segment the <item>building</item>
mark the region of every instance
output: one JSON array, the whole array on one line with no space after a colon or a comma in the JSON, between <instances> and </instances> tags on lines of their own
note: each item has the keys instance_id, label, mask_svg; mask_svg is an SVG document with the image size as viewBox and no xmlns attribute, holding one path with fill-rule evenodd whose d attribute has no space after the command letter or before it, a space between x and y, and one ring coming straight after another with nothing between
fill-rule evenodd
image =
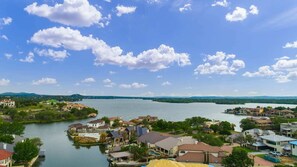
<instances>
[{"instance_id":1,"label":"building","mask_svg":"<svg viewBox=\"0 0 297 167\"><path fill-rule=\"evenodd\" d=\"M202 142L199 142L195 144L188 144L180 145L178 148L178 157L175 159L179 162L183 162L200 163L221 163L223 158L227 155L226 154L220 147L212 146Z\"/></svg>"},{"instance_id":2,"label":"building","mask_svg":"<svg viewBox=\"0 0 297 167\"><path fill-rule=\"evenodd\" d=\"M149 129L145 127L137 126L136 129L136 135L139 137L148 133L149 133Z\"/></svg>"},{"instance_id":3,"label":"building","mask_svg":"<svg viewBox=\"0 0 297 167\"><path fill-rule=\"evenodd\" d=\"M149 122L153 122L158 121L158 117L149 115L145 116L139 116L137 120L140 122L144 121L145 120Z\"/></svg>"},{"instance_id":4,"label":"building","mask_svg":"<svg viewBox=\"0 0 297 167\"><path fill-rule=\"evenodd\" d=\"M16 102L10 99L2 99L4 100L0 100L0 106L5 107L11 108L15 108L16 107L15 103Z\"/></svg>"},{"instance_id":5,"label":"building","mask_svg":"<svg viewBox=\"0 0 297 167\"><path fill-rule=\"evenodd\" d=\"M297 141L291 141L290 144L291 148L291 152L293 156L297 156Z\"/></svg>"},{"instance_id":6,"label":"building","mask_svg":"<svg viewBox=\"0 0 297 167\"><path fill-rule=\"evenodd\" d=\"M218 120L211 120L213 121L208 121L204 122L204 127L209 128L210 128L211 125L219 125L220 123L220 121Z\"/></svg>"},{"instance_id":7,"label":"building","mask_svg":"<svg viewBox=\"0 0 297 167\"><path fill-rule=\"evenodd\" d=\"M96 128L101 127L105 125L105 121L100 119L96 119L98 120L94 120L87 123L87 126L90 127Z\"/></svg>"},{"instance_id":8,"label":"building","mask_svg":"<svg viewBox=\"0 0 297 167\"><path fill-rule=\"evenodd\" d=\"M257 126L258 128L263 129L271 129L272 125L272 122L270 118L268 117L250 117L249 119L254 122Z\"/></svg>"},{"instance_id":9,"label":"building","mask_svg":"<svg viewBox=\"0 0 297 167\"><path fill-rule=\"evenodd\" d=\"M194 144L198 141L189 136L184 136L186 137L181 137L177 138L173 137L168 137L162 140L155 143L155 149L160 152L168 156L175 156L177 154L178 150L178 146L186 144Z\"/></svg>"},{"instance_id":10,"label":"building","mask_svg":"<svg viewBox=\"0 0 297 167\"><path fill-rule=\"evenodd\" d=\"M293 137L294 134L297 130L297 122L293 122L291 123L281 123L280 126L280 132L281 134L286 136L289 137Z\"/></svg>"},{"instance_id":11,"label":"building","mask_svg":"<svg viewBox=\"0 0 297 167\"><path fill-rule=\"evenodd\" d=\"M144 144L148 146L149 148L153 148L155 147L155 143L156 143L169 137L167 136L166 136L160 133L156 132L151 132L147 133L143 135L140 136L137 140L138 143L140 144Z\"/></svg>"},{"instance_id":12,"label":"building","mask_svg":"<svg viewBox=\"0 0 297 167\"><path fill-rule=\"evenodd\" d=\"M62 107L62 110L66 112L68 112L72 110L73 109L81 110L85 108L89 108L88 107L82 104L77 103L73 103L67 102L65 103L66 105Z\"/></svg>"},{"instance_id":13,"label":"building","mask_svg":"<svg viewBox=\"0 0 297 167\"><path fill-rule=\"evenodd\" d=\"M270 130L263 130L255 128L253 129L247 130L241 133L241 134L243 137L247 137L248 135L251 136L254 141L253 143L248 143L247 146L252 149L259 150L267 149L267 147L263 142L261 136L274 135L275 135L275 132L274 132Z\"/></svg>"},{"instance_id":14,"label":"building","mask_svg":"<svg viewBox=\"0 0 297 167\"><path fill-rule=\"evenodd\" d=\"M117 119L121 125L122 121L123 122L122 118L120 117L111 117L109 118L108 118L110 122L110 126L114 126L113 125Z\"/></svg>"},{"instance_id":15,"label":"building","mask_svg":"<svg viewBox=\"0 0 297 167\"><path fill-rule=\"evenodd\" d=\"M0 150L0 167L11 167L12 165L12 157L13 153L5 150Z\"/></svg>"},{"instance_id":16,"label":"building","mask_svg":"<svg viewBox=\"0 0 297 167\"><path fill-rule=\"evenodd\" d=\"M290 145L289 142L294 141L296 141L297 139L292 138L284 136L276 135L265 135L267 136L262 136L260 137L265 145L269 147L269 148L274 150L275 151L282 152L287 151L286 148Z\"/></svg>"}]
</instances>

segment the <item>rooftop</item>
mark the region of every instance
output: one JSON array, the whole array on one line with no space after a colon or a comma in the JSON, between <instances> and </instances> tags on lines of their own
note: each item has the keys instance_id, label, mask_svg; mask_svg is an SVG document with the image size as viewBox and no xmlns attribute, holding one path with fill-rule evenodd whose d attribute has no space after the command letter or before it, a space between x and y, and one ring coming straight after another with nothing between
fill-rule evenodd
<instances>
[{"instance_id":1,"label":"rooftop","mask_svg":"<svg viewBox=\"0 0 297 167\"><path fill-rule=\"evenodd\" d=\"M3 160L8 158L12 156L14 154L5 150L0 150L0 160Z\"/></svg>"},{"instance_id":2,"label":"rooftop","mask_svg":"<svg viewBox=\"0 0 297 167\"><path fill-rule=\"evenodd\" d=\"M214 152L218 152L223 151L220 147L212 146L209 145L205 143L201 142L200 142L196 144L187 144L181 145L179 146L179 150L192 151L203 151Z\"/></svg>"},{"instance_id":3,"label":"rooftop","mask_svg":"<svg viewBox=\"0 0 297 167\"><path fill-rule=\"evenodd\" d=\"M267 135L265 136L261 136L262 139L276 142L289 141L293 141L297 140L297 139L292 138L284 136L276 135Z\"/></svg>"},{"instance_id":4,"label":"rooftop","mask_svg":"<svg viewBox=\"0 0 297 167\"><path fill-rule=\"evenodd\" d=\"M128 152L118 152L114 153L110 153L110 156L113 158L118 158L131 157L132 154Z\"/></svg>"},{"instance_id":5,"label":"rooftop","mask_svg":"<svg viewBox=\"0 0 297 167\"><path fill-rule=\"evenodd\" d=\"M167 136L165 136L160 133L156 132L150 132L148 133L147 133L139 137L138 140L139 142L146 143L154 144L159 141L163 140L164 139L169 137Z\"/></svg>"}]
</instances>

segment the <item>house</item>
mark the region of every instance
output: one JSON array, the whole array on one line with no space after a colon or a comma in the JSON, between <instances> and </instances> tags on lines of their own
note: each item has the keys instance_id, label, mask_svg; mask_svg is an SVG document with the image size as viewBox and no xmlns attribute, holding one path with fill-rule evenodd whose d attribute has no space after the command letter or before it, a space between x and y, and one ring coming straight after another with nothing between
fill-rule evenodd
<instances>
[{"instance_id":1,"label":"house","mask_svg":"<svg viewBox=\"0 0 297 167\"><path fill-rule=\"evenodd\" d=\"M275 109L270 111L270 115L284 116L285 115L290 114L294 114L294 111L285 109L286 110L279 110Z\"/></svg>"},{"instance_id":2,"label":"house","mask_svg":"<svg viewBox=\"0 0 297 167\"><path fill-rule=\"evenodd\" d=\"M68 126L68 129L73 131L77 131L77 129L82 127L84 125L80 123L75 123L77 124L72 124Z\"/></svg>"},{"instance_id":3,"label":"house","mask_svg":"<svg viewBox=\"0 0 297 167\"><path fill-rule=\"evenodd\" d=\"M297 156L297 141L291 141L290 144L291 148L291 152L293 156Z\"/></svg>"},{"instance_id":4,"label":"house","mask_svg":"<svg viewBox=\"0 0 297 167\"><path fill-rule=\"evenodd\" d=\"M141 122L145 120L151 123L151 122L155 122L158 121L158 117L154 116L146 115L148 116L140 116L138 117L138 121Z\"/></svg>"},{"instance_id":5,"label":"house","mask_svg":"<svg viewBox=\"0 0 297 167\"><path fill-rule=\"evenodd\" d=\"M120 117L112 117L108 118L110 122L110 126L113 126L114 123L117 119L121 125L122 121L123 122L122 118Z\"/></svg>"},{"instance_id":6,"label":"house","mask_svg":"<svg viewBox=\"0 0 297 167\"><path fill-rule=\"evenodd\" d=\"M251 117L247 118L254 122L257 126L258 127L261 129L271 129L272 123L271 119L268 117Z\"/></svg>"},{"instance_id":7,"label":"house","mask_svg":"<svg viewBox=\"0 0 297 167\"><path fill-rule=\"evenodd\" d=\"M11 167L12 165L12 157L13 153L5 150L0 150L0 167Z\"/></svg>"},{"instance_id":8,"label":"house","mask_svg":"<svg viewBox=\"0 0 297 167\"><path fill-rule=\"evenodd\" d=\"M294 134L297 130L297 122L293 122L291 123L281 123L280 126L280 132L281 134L286 136L289 137L293 137Z\"/></svg>"},{"instance_id":9,"label":"house","mask_svg":"<svg viewBox=\"0 0 297 167\"><path fill-rule=\"evenodd\" d=\"M211 120L213 121L208 121L204 122L204 127L206 128L210 128L211 125L219 125L220 123L220 121L218 120Z\"/></svg>"},{"instance_id":10,"label":"house","mask_svg":"<svg viewBox=\"0 0 297 167\"><path fill-rule=\"evenodd\" d=\"M147 133L143 135L140 136L137 140L137 141L140 145L140 143L147 145L149 148L153 148L155 147L155 143L165 139L169 137L167 136L166 136L160 133L156 132L150 132L148 133Z\"/></svg>"},{"instance_id":11,"label":"house","mask_svg":"<svg viewBox=\"0 0 297 167\"><path fill-rule=\"evenodd\" d=\"M289 142L294 141L296 141L297 139L292 138L284 136L276 135L265 135L267 136L262 136L260 137L265 145L269 147L270 148L275 151L282 152L286 151L286 147L288 147L289 143Z\"/></svg>"},{"instance_id":12,"label":"house","mask_svg":"<svg viewBox=\"0 0 297 167\"><path fill-rule=\"evenodd\" d=\"M149 130L145 127L137 126L136 129L136 133L138 137L143 135L149 133Z\"/></svg>"},{"instance_id":13,"label":"house","mask_svg":"<svg viewBox=\"0 0 297 167\"><path fill-rule=\"evenodd\" d=\"M221 163L223 158L226 156L225 151L223 151L220 147L212 146L202 142L199 142L195 144L188 144L180 145L178 148L178 156L175 161L182 162L201 163Z\"/></svg>"},{"instance_id":14,"label":"house","mask_svg":"<svg viewBox=\"0 0 297 167\"><path fill-rule=\"evenodd\" d=\"M0 143L0 150L5 150L9 152L14 152L14 148L17 143L19 142L23 142L26 138L25 138L21 136L16 135L12 135L12 136L14 139L12 144L1 142Z\"/></svg>"},{"instance_id":15,"label":"house","mask_svg":"<svg viewBox=\"0 0 297 167\"><path fill-rule=\"evenodd\" d=\"M252 137L254 141L253 143L248 143L248 145L247 146L252 149L258 150L262 150L267 148L267 147L263 142L261 136L274 135L275 135L275 132L274 132L270 130L263 130L255 128L253 129L247 130L241 133L243 137L247 137L248 135Z\"/></svg>"},{"instance_id":16,"label":"house","mask_svg":"<svg viewBox=\"0 0 297 167\"><path fill-rule=\"evenodd\" d=\"M132 158L133 155L131 153L127 152L113 152L115 153L110 153L109 156L110 156L110 160L113 161L119 162L125 160L130 160L128 159Z\"/></svg>"},{"instance_id":17,"label":"house","mask_svg":"<svg viewBox=\"0 0 297 167\"><path fill-rule=\"evenodd\" d=\"M77 103L73 103L67 102L65 103L66 105L62 107L62 110L66 112L68 112L72 110L73 109L81 110L85 108L89 108L88 107L82 104Z\"/></svg>"},{"instance_id":18,"label":"house","mask_svg":"<svg viewBox=\"0 0 297 167\"><path fill-rule=\"evenodd\" d=\"M185 144L194 144L198 141L189 136L184 136L186 137L181 137L177 138L173 137L168 137L162 140L155 143L155 149L160 152L164 154L169 156L173 156L177 154L178 150L178 146Z\"/></svg>"},{"instance_id":19,"label":"house","mask_svg":"<svg viewBox=\"0 0 297 167\"><path fill-rule=\"evenodd\" d=\"M16 107L15 103L16 102L10 99L2 99L4 100L0 100L0 106L5 107L11 108L15 108Z\"/></svg>"},{"instance_id":20,"label":"house","mask_svg":"<svg viewBox=\"0 0 297 167\"><path fill-rule=\"evenodd\" d=\"M105 121L100 119L96 119L98 120L94 120L87 123L87 126L90 127L97 128L105 125Z\"/></svg>"},{"instance_id":21,"label":"house","mask_svg":"<svg viewBox=\"0 0 297 167\"><path fill-rule=\"evenodd\" d=\"M109 132L108 138L109 136L112 140L113 144L119 144L123 142L124 142L124 138L123 133L122 133L119 131L113 131Z\"/></svg>"}]
</instances>

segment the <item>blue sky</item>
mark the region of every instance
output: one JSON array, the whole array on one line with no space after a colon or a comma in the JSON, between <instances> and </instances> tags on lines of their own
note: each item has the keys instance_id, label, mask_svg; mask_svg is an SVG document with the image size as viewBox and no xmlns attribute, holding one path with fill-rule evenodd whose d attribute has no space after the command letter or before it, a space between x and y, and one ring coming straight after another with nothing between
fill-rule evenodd
<instances>
[{"instance_id":1,"label":"blue sky","mask_svg":"<svg viewBox=\"0 0 297 167\"><path fill-rule=\"evenodd\" d=\"M288 0L284 3L277 0L140 0L6 0L1 0L0 5L0 92L31 92L45 94L72 94L77 93L89 95L165 96L185 96L224 95L229 96L288 95L297 95L296 85L297 81L297 0Z\"/></svg>"}]
</instances>

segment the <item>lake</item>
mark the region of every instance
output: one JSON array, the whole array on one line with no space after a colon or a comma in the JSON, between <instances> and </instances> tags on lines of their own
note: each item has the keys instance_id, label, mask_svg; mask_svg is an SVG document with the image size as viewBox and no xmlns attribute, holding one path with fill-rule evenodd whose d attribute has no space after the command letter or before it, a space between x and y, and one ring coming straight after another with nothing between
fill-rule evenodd
<instances>
[{"instance_id":1,"label":"lake","mask_svg":"<svg viewBox=\"0 0 297 167\"><path fill-rule=\"evenodd\" d=\"M110 100L100 99L86 99L79 103L81 103L99 110L98 118L105 116L111 117L114 116L119 116L126 120L129 120L136 117L144 115L150 115L157 116L162 119L173 121L179 121L196 116L199 116L215 120L228 121L236 125L236 130L240 131L239 123L241 119L245 118L245 116L237 116L223 113L227 108L243 107L270 106L274 107L278 106L295 107L295 105L267 104L259 104L251 103L244 105L219 105L212 103L193 103L187 104L165 103L154 102L149 100L129 99L114 99ZM44 144L43 146L46 150L46 159L36 166L49 167L79 167L83 166L88 167L107 167L108 163L104 154L101 153L99 146L88 148L84 147L76 148L68 138L66 132L65 132L70 124L80 122L84 123L90 121L91 119L86 120L46 124L36 124L26 125L25 136L28 137L40 137Z\"/></svg>"}]
</instances>

